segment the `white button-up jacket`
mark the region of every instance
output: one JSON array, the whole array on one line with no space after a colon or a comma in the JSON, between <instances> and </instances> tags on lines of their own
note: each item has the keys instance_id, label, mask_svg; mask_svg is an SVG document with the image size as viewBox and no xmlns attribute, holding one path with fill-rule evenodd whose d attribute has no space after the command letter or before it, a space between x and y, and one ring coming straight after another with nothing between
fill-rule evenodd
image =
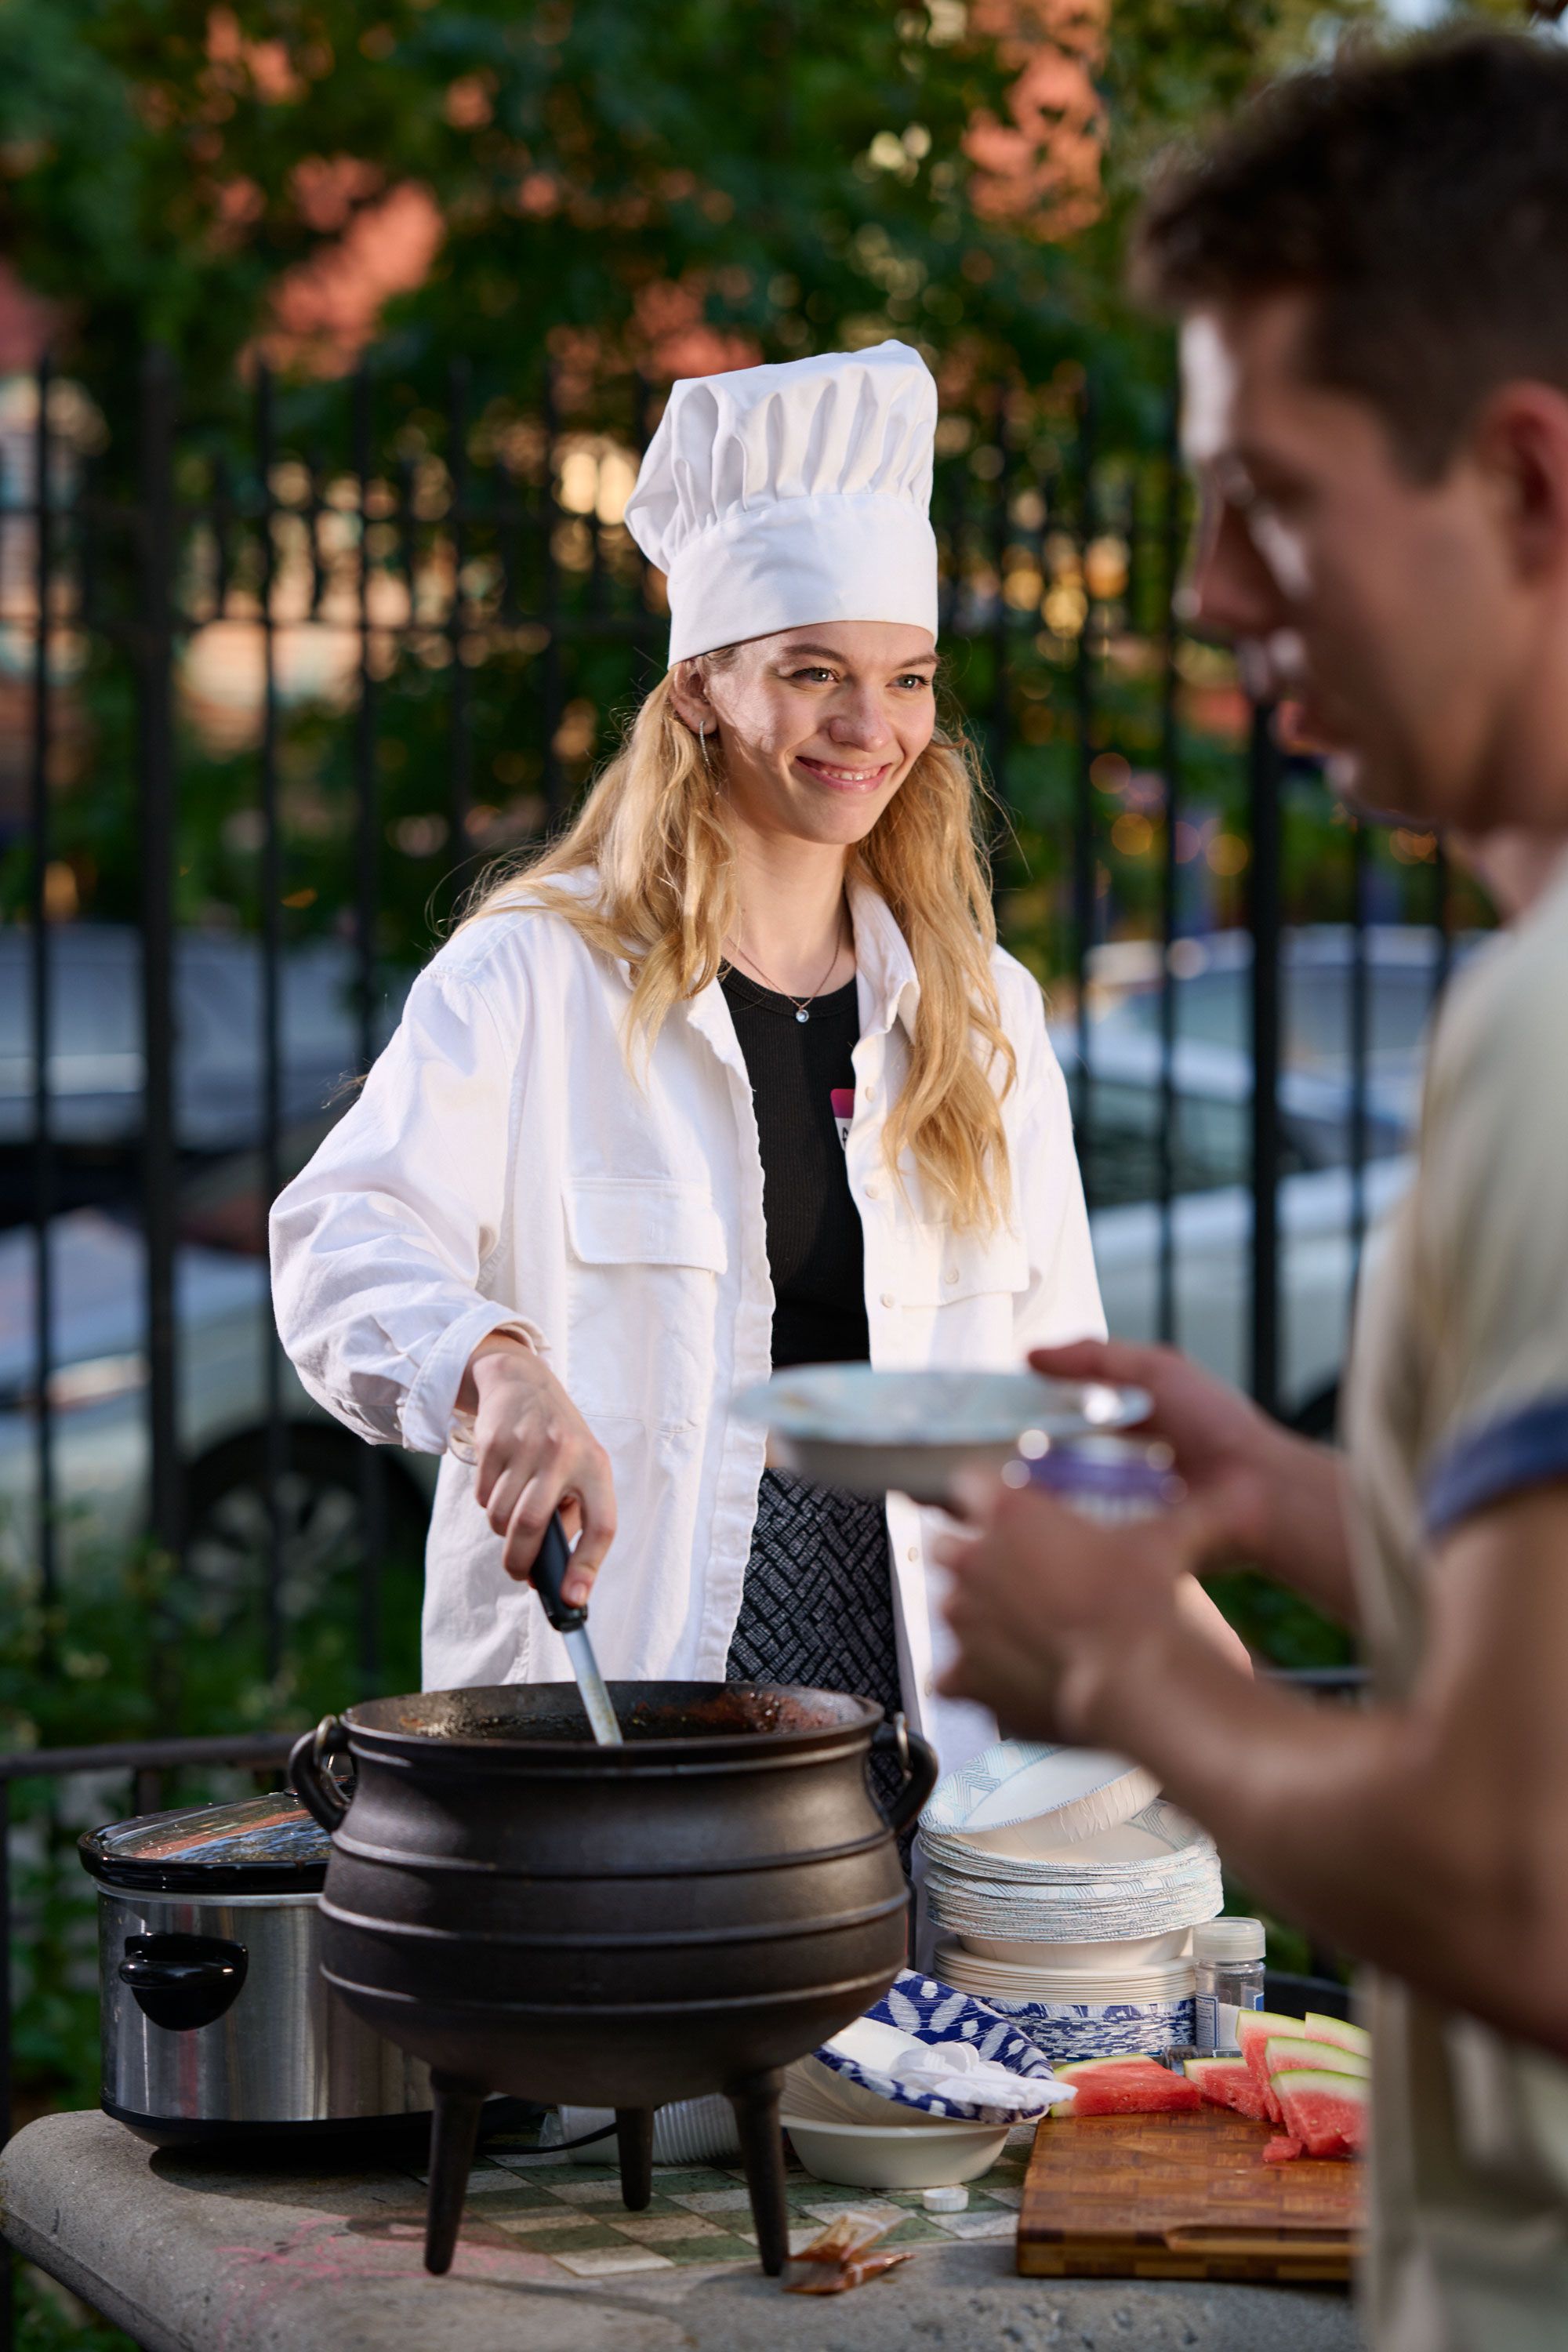
<instances>
[{"instance_id":1,"label":"white button-up jacket","mask_svg":"<svg viewBox=\"0 0 1568 2352\"><path fill-rule=\"evenodd\" d=\"M522 908L479 919L447 943L413 986L401 1024L355 1102L273 1208L274 1299L281 1339L311 1396L364 1439L443 1454L430 1532L422 1629L426 1687L569 1679L567 1657L529 1588L510 1580L452 1437L455 1401L470 1352L490 1329L522 1323L536 1336L613 1463L619 1531L595 1588L591 1623L601 1666L611 1678L721 1680L737 1621L763 1462L763 1433L731 1410L735 1391L769 1375L773 1311L757 1130L747 1069L718 983L670 1013L650 1056L626 1053L627 968L595 952L560 916ZM908 947L882 899L864 887L851 893L862 1019L847 1167L862 1223L871 1359L878 1367L1011 1367L1028 1347L1104 1331L1065 1086L1047 1039L1037 983L1000 950L993 965L1019 1076L1003 1103L1012 1168L1012 1217L993 1234L962 1234L910 1207L883 1161L883 1123L904 1079L920 981ZM931 1700L945 1629L932 1624L921 1514L895 1497L889 1512L906 1710L955 1764L994 1735L980 1711Z\"/></svg>"}]
</instances>

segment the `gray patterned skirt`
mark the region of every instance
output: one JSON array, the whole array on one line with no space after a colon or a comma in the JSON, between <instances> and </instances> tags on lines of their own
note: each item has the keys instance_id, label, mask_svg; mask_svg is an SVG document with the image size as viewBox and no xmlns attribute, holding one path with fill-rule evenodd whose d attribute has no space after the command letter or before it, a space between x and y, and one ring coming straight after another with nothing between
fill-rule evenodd
<instances>
[{"instance_id":1,"label":"gray patterned skirt","mask_svg":"<svg viewBox=\"0 0 1568 2352\"><path fill-rule=\"evenodd\" d=\"M888 1711L901 1705L886 1517L883 1506L769 1468L763 1475L742 1606L726 1667L726 1680L801 1685L868 1697Z\"/></svg>"},{"instance_id":2,"label":"gray patterned skirt","mask_svg":"<svg viewBox=\"0 0 1568 2352\"><path fill-rule=\"evenodd\" d=\"M901 1706L887 1520L882 1505L770 1469L763 1475L741 1611L726 1664L726 1680L795 1685L864 1696L889 1714ZM891 1756L871 1758L871 1781L884 1805L890 1802L901 1778ZM910 1840L900 1842L907 1870Z\"/></svg>"}]
</instances>

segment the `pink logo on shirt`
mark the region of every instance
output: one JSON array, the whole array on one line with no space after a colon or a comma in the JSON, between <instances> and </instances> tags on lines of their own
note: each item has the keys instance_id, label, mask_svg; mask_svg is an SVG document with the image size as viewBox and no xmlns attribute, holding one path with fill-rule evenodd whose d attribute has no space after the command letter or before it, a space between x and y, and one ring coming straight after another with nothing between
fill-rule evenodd
<instances>
[{"instance_id":1,"label":"pink logo on shirt","mask_svg":"<svg viewBox=\"0 0 1568 2352\"><path fill-rule=\"evenodd\" d=\"M831 1092L831 1105L837 1126L841 1145L847 1148L854 1110L855 1092L854 1088L833 1088Z\"/></svg>"}]
</instances>

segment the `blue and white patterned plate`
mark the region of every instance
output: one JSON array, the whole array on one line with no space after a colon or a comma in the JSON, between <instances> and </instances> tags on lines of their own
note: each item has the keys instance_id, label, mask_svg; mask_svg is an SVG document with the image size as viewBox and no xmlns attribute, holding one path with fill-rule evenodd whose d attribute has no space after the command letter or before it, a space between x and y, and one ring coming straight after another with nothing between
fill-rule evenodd
<instances>
[{"instance_id":1,"label":"blue and white patterned plate","mask_svg":"<svg viewBox=\"0 0 1568 2352\"><path fill-rule=\"evenodd\" d=\"M928 2045L959 2041L972 2044L982 2057L1018 2075L1033 2079L1049 2075L1050 2066L1033 2040L989 2006L931 1977L902 1970L887 1996L865 2014L873 2022L892 2028ZM933 2116L987 2122L1005 2119L1003 2110L912 2090L888 2074L863 2063L828 2042L814 2053L824 2065L879 2096Z\"/></svg>"}]
</instances>

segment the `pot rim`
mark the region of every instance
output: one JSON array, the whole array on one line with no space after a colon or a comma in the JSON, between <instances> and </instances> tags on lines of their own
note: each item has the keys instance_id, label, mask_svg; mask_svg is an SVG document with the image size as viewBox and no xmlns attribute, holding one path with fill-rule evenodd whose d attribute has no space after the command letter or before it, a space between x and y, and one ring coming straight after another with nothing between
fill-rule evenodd
<instances>
[{"instance_id":1,"label":"pot rim","mask_svg":"<svg viewBox=\"0 0 1568 2352\"><path fill-rule=\"evenodd\" d=\"M585 1724L581 1739L543 1738L426 1730L395 1719L394 1710L416 1708L450 1698L479 1705L492 1696L500 1706L521 1690L538 1695L555 1694L572 1706L580 1705L574 1683L483 1685L458 1692L426 1692L362 1701L344 1708L340 1717L355 1756L384 1754L407 1764L477 1763L480 1759L576 1772L648 1772L678 1766L728 1764L749 1757L761 1768L845 1744L866 1745L886 1718L883 1709L870 1699L800 1685L684 1681L608 1681L606 1685L618 1714L648 1705L693 1705L720 1694L758 1693L828 1703L838 1719L763 1729L732 1729L651 1739L631 1738L619 1747L599 1747Z\"/></svg>"}]
</instances>

